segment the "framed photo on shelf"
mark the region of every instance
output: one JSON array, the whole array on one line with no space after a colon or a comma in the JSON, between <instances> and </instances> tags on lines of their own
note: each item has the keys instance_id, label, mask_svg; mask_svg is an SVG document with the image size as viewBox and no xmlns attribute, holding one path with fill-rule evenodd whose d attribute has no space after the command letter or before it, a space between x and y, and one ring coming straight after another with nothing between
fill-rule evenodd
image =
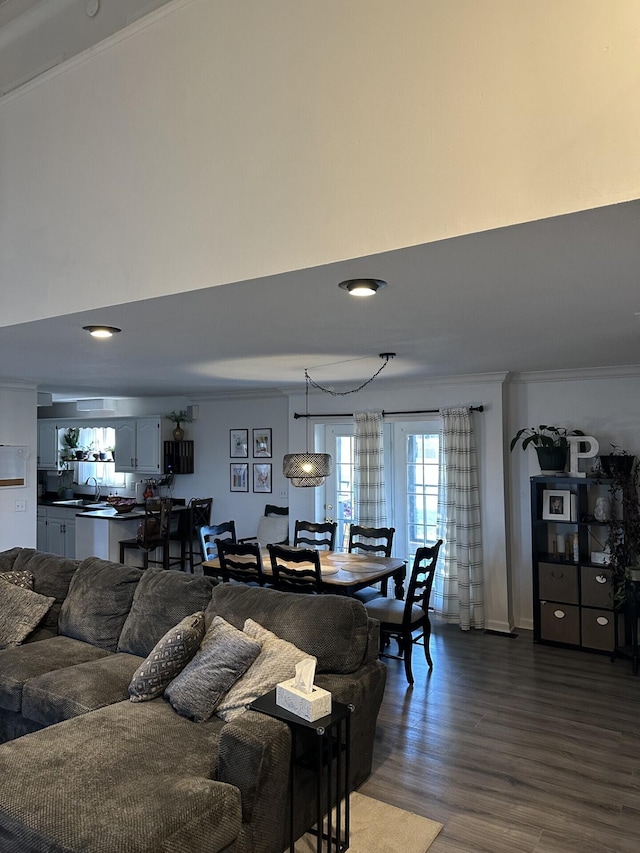
<instances>
[{"instance_id":1,"label":"framed photo on shelf","mask_svg":"<svg viewBox=\"0 0 640 853\"><path fill-rule=\"evenodd\" d=\"M562 490L544 489L543 495L542 520L561 522L568 522L572 521L572 493L568 490Z\"/></svg>"},{"instance_id":2,"label":"framed photo on shelf","mask_svg":"<svg viewBox=\"0 0 640 853\"><path fill-rule=\"evenodd\" d=\"M254 458L272 458L272 432L271 428L253 429L253 454Z\"/></svg>"},{"instance_id":3,"label":"framed photo on shelf","mask_svg":"<svg viewBox=\"0 0 640 853\"><path fill-rule=\"evenodd\" d=\"M249 492L248 481L248 463L230 463L230 492Z\"/></svg>"},{"instance_id":4,"label":"framed photo on shelf","mask_svg":"<svg viewBox=\"0 0 640 853\"><path fill-rule=\"evenodd\" d=\"M230 458L248 458L248 429L230 429Z\"/></svg>"},{"instance_id":5,"label":"framed photo on shelf","mask_svg":"<svg viewBox=\"0 0 640 853\"><path fill-rule=\"evenodd\" d=\"M272 467L271 463L253 463L253 493L272 493Z\"/></svg>"}]
</instances>

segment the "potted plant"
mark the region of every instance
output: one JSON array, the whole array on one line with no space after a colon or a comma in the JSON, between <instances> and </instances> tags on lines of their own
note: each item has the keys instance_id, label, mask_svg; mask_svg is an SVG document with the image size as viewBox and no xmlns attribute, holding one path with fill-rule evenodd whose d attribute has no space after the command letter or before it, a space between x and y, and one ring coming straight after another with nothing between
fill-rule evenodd
<instances>
[{"instance_id":1,"label":"potted plant","mask_svg":"<svg viewBox=\"0 0 640 853\"><path fill-rule=\"evenodd\" d=\"M601 467L594 473L597 477L607 481L613 510L607 520L607 531L606 550L609 554L609 565L613 571L617 601L623 601L625 597L625 579L630 575L640 580L640 468L635 457L622 451L611 457L620 460L632 460L628 466Z\"/></svg>"},{"instance_id":2,"label":"potted plant","mask_svg":"<svg viewBox=\"0 0 640 853\"><path fill-rule=\"evenodd\" d=\"M603 455L599 455L598 459L600 468L603 476L609 478L618 473L625 475L630 475L634 466L635 456L630 454L625 450L614 444L610 444L612 450L610 454Z\"/></svg>"},{"instance_id":3,"label":"potted plant","mask_svg":"<svg viewBox=\"0 0 640 853\"><path fill-rule=\"evenodd\" d=\"M181 425L184 423L191 423L193 419L189 416L186 410L175 411L175 410L166 415L166 418L176 425L173 431L174 440L181 441L184 437L184 431Z\"/></svg>"},{"instance_id":4,"label":"potted plant","mask_svg":"<svg viewBox=\"0 0 640 853\"><path fill-rule=\"evenodd\" d=\"M82 452L79 447L79 441L80 429L71 427L65 431L63 438L63 448L61 456L62 461L72 460L78 458L78 452L82 458Z\"/></svg>"},{"instance_id":5,"label":"potted plant","mask_svg":"<svg viewBox=\"0 0 640 853\"><path fill-rule=\"evenodd\" d=\"M520 429L511 441L510 450L513 451L518 442L522 442L522 449L525 450L530 446L534 447L537 453L542 474L561 474L565 471L568 449L567 436L584 435L581 430L569 430L563 427L540 425L541 426Z\"/></svg>"}]
</instances>

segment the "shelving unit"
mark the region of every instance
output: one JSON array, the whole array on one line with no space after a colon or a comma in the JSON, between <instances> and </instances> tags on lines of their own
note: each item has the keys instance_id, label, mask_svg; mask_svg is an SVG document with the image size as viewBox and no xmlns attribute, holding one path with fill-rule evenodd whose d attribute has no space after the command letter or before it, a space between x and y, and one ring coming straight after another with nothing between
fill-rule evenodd
<instances>
[{"instance_id":1,"label":"shelving unit","mask_svg":"<svg viewBox=\"0 0 640 853\"><path fill-rule=\"evenodd\" d=\"M194 442L191 440L184 440L180 441L164 441L164 474L190 474L194 473Z\"/></svg>"},{"instance_id":2,"label":"shelving unit","mask_svg":"<svg viewBox=\"0 0 640 853\"><path fill-rule=\"evenodd\" d=\"M597 497L609 495L609 483L604 480L550 476L531 477L531 504L534 642L613 653L616 643L616 616L614 610L614 587L612 570L608 566L592 560L592 555L603 551L607 535L607 522L595 520L594 510ZM544 515L545 503L555 491L569 494L572 511L570 520L556 520Z\"/></svg>"}]
</instances>

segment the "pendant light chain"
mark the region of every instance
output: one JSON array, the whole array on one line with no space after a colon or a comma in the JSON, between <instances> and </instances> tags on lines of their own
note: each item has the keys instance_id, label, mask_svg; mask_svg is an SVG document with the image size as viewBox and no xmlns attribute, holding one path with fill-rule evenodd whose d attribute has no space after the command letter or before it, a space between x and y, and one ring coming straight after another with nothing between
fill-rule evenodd
<instances>
[{"instance_id":1,"label":"pendant light chain","mask_svg":"<svg viewBox=\"0 0 640 853\"><path fill-rule=\"evenodd\" d=\"M395 353L381 353L380 357L384 359L384 362L378 370L368 379L359 386L355 388L345 391L336 391L330 388L324 387L310 377L307 369L305 367L305 377L307 384L306 388L307 402L306 410L308 414L308 387L309 383L319 390L334 396L346 396L360 391L376 379L392 358L395 357Z\"/></svg>"}]
</instances>

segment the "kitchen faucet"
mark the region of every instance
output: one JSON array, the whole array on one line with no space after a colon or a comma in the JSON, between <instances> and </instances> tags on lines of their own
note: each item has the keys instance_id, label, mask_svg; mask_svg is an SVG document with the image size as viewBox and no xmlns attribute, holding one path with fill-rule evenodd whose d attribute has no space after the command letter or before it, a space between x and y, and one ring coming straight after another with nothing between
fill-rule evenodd
<instances>
[{"instance_id":1,"label":"kitchen faucet","mask_svg":"<svg viewBox=\"0 0 640 853\"><path fill-rule=\"evenodd\" d=\"M85 481L85 485L89 485L89 484L92 479L95 485L94 499L96 502L100 500L101 493L100 491L100 487L96 478L97 477L90 477Z\"/></svg>"}]
</instances>

